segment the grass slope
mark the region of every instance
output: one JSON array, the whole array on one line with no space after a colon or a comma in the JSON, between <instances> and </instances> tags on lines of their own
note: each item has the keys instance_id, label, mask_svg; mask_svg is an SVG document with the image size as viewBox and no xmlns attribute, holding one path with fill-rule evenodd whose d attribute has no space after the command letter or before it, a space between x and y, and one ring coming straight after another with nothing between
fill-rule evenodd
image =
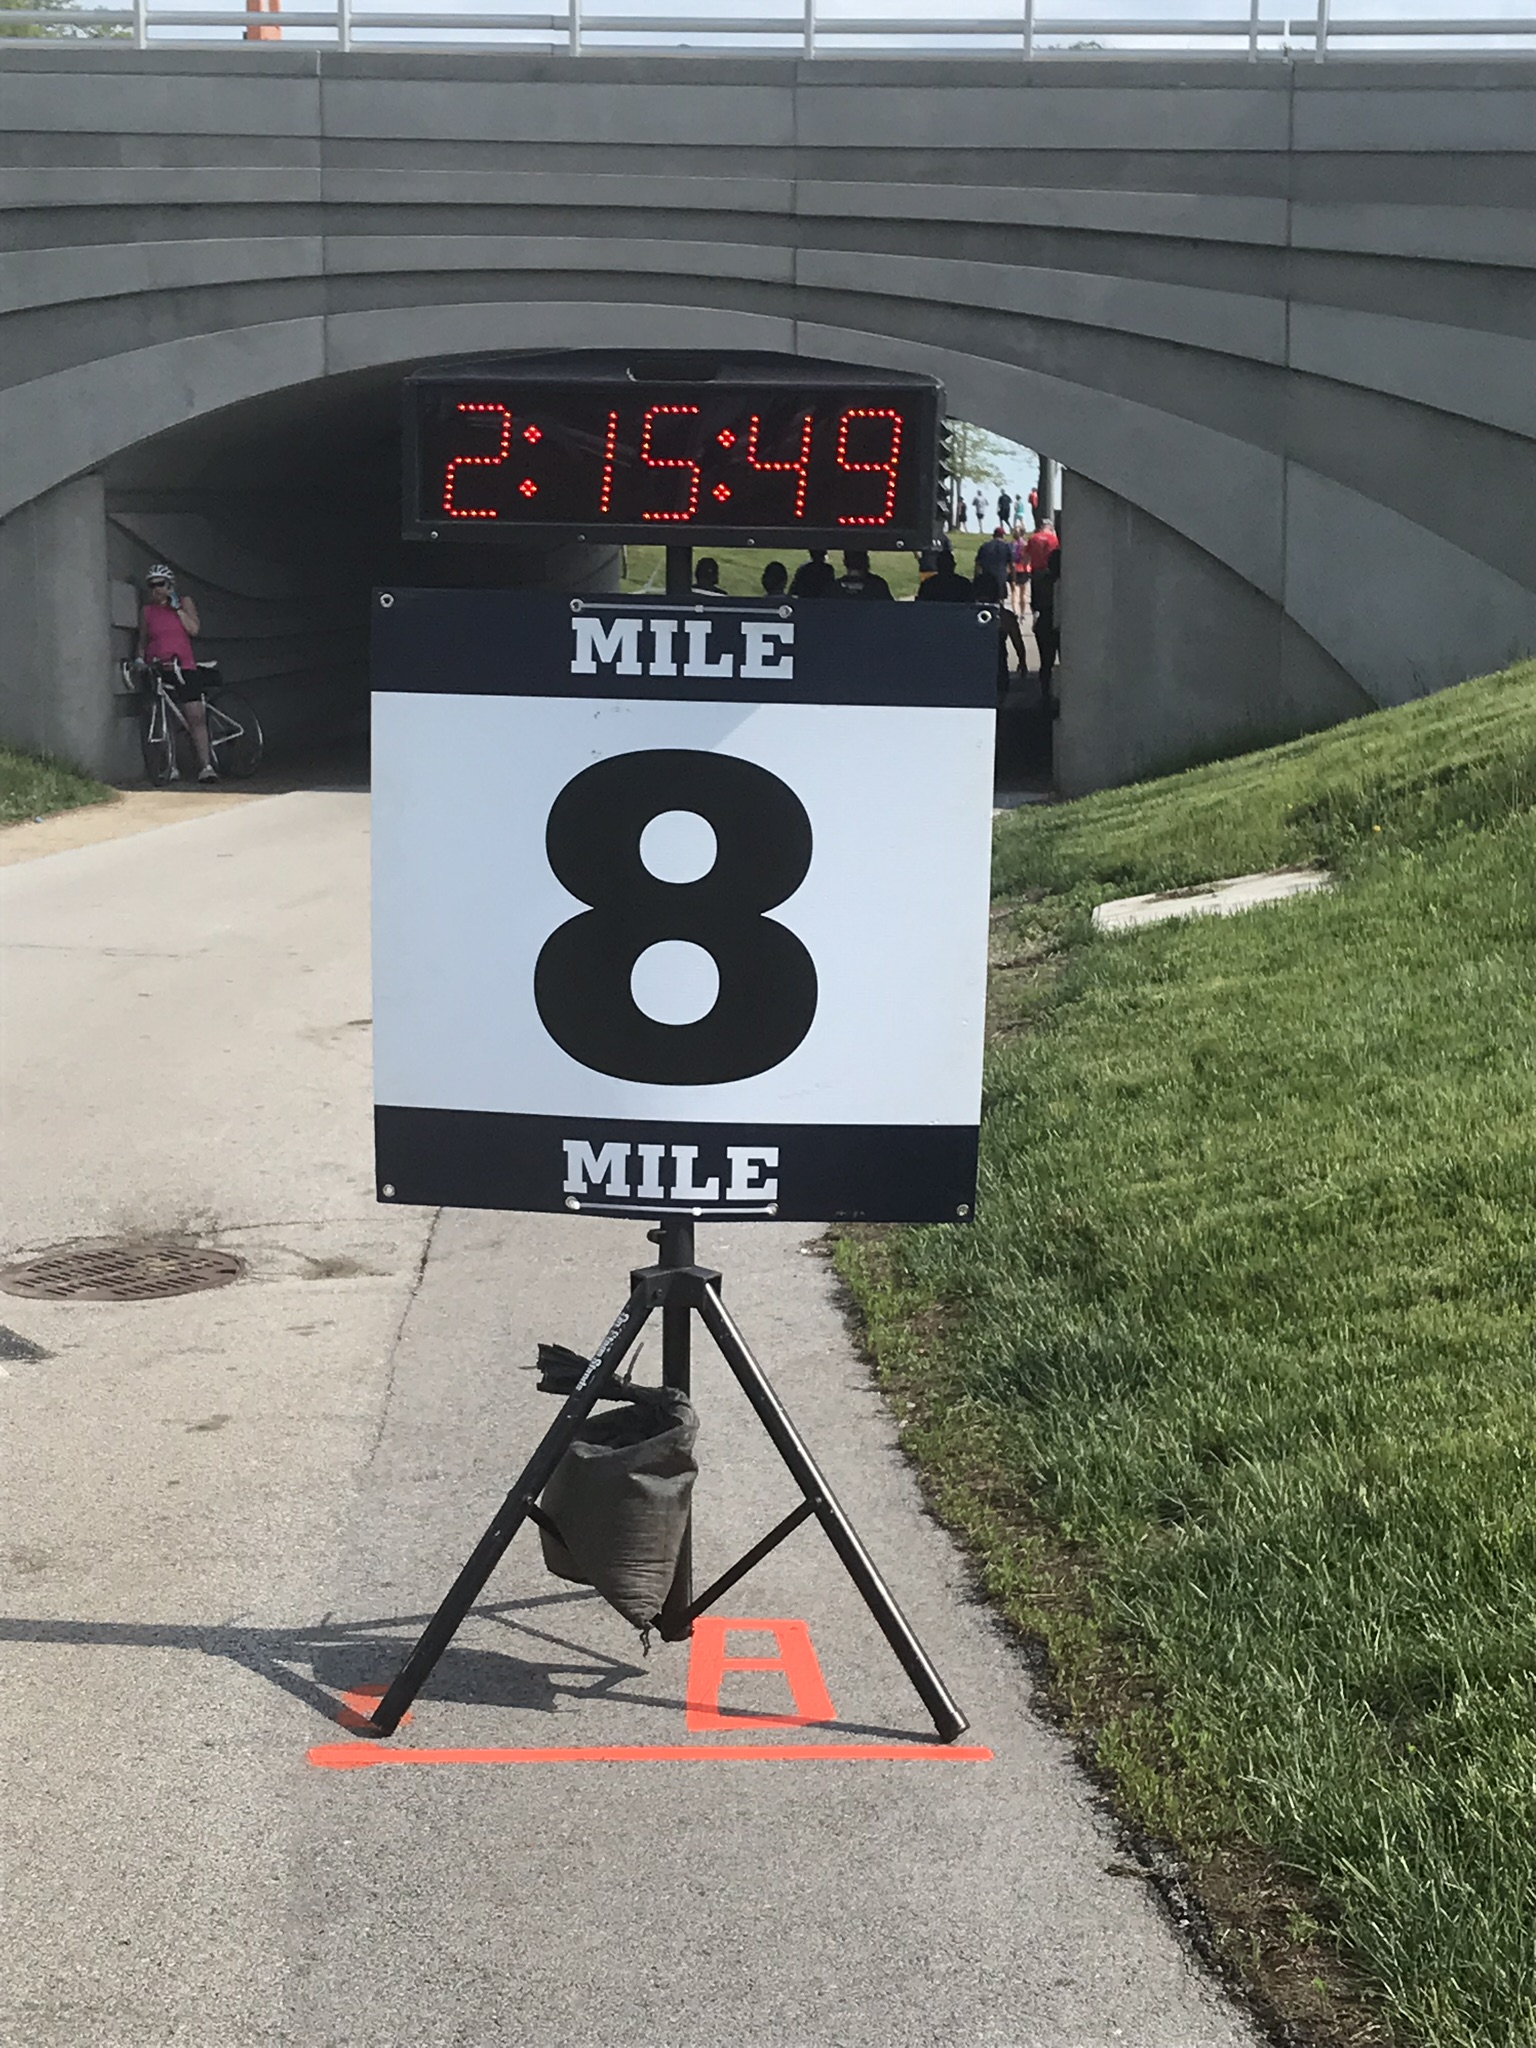
<instances>
[{"instance_id":1,"label":"grass slope","mask_svg":"<svg viewBox=\"0 0 1536 2048\"><path fill-rule=\"evenodd\" d=\"M55 812L114 799L116 793L55 759L40 758L0 746L0 824L16 823Z\"/></svg>"},{"instance_id":2,"label":"grass slope","mask_svg":"<svg viewBox=\"0 0 1536 2048\"><path fill-rule=\"evenodd\" d=\"M1528 2048L1536 2039L1536 1409L1533 1064L1536 1035L1536 664L1265 753L1001 822L996 856L998 956L977 1224L845 1238L838 1253L940 1509L971 1539L992 1593L1049 1650L1059 1695L1130 1815L1184 1852L1234 1961L1326 2039L1398 2038L1430 2048ZM1341 872L1338 891L1240 917L1096 938L1087 911L1104 896L1313 858Z\"/></svg>"}]
</instances>

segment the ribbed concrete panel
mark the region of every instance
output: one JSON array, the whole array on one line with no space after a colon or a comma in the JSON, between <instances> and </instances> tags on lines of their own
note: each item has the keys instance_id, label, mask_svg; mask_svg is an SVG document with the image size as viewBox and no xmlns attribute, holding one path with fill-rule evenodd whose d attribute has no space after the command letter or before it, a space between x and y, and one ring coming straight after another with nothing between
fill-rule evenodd
<instances>
[{"instance_id":1,"label":"ribbed concrete panel","mask_svg":"<svg viewBox=\"0 0 1536 2048\"><path fill-rule=\"evenodd\" d=\"M1237 438L1173 418L1153 406L1096 392L1064 379L940 347L897 345L879 336L840 327L801 324L798 340L806 353L924 371L941 379L957 416L990 423L995 430L1027 443L1034 423L1047 416L1058 423L1065 442L1079 451L1076 468L1134 503L1145 502L1149 477L1158 478L1154 493L1162 519L1276 601L1283 595L1283 459Z\"/></svg>"},{"instance_id":2,"label":"ribbed concrete panel","mask_svg":"<svg viewBox=\"0 0 1536 2048\"><path fill-rule=\"evenodd\" d=\"M734 310L674 302L652 303L626 297L618 302L566 300L534 301L515 306L492 302L471 305L435 304L333 315L327 323L327 365L334 375L398 362L403 341L406 361L451 355L571 347L797 352L797 329L792 320Z\"/></svg>"},{"instance_id":3,"label":"ribbed concrete panel","mask_svg":"<svg viewBox=\"0 0 1536 2048\"><path fill-rule=\"evenodd\" d=\"M1426 82L1412 90L1395 89L1390 82L1316 81L1299 73L1295 104L1294 146L1297 150L1420 152L1440 154L1498 154L1530 152L1536 129L1536 86L1469 88L1442 72L1443 83Z\"/></svg>"},{"instance_id":4,"label":"ribbed concrete panel","mask_svg":"<svg viewBox=\"0 0 1536 2048\"><path fill-rule=\"evenodd\" d=\"M0 74L0 127L33 131L152 133L168 128L186 134L314 135L320 131L320 91L316 78L199 76L191 84L185 77L126 67L122 73L47 72L35 67L23 77Z\"/></svg>"},{"instance_id":5,"label":"ribbed concrete panel","mask_svg":"<svg viewBox=\"0 0 1536 2048\"><path fill-rule=\"evenodd\" d=\"M1285 360L1285 308L1282 301L1079 273L850 252L803 251L795 273L803 283L1010 313L1186 343L1192 346L1277 364Z\"/></svg>"},{"instance_id":6,"label":"ribbed concrete panel","mask_svg":"<svg viewBox=\"0 0 1536 2048\"><path fill-rule=\"evenodd\" d=\"M409 138L566 143L576 136L604 143L682 148L694 145L783 148L795 143L795 98L790 88L743 85L705 87L669 82L638 91L631 85L590 84L583 81L478 83L413 78L407 73L402 77L352 82L344 78L326 80L324 110L326 135L336 138L385 135Z\"/></svg>"},{"instance_id":7,"label":"ribbed concrete panel","mask_svg":"<svg viewBox=\"0 0 1536 2048\"><path fill-rule=\"evenodd\" d=\"M309 382L327 373L323 322L312 318L214 336L197 336L89 363L0 392L0 447L7 451L0 469L0 518L50 489L60 478L90 470L121 449L184 421L263 393Z\"/></svg>"},{"instance_id":8,"label":"ribbed concrete panel","mask_svg":"<svg viewBox=\"0 0 1536 2048\"><path fill-rule=\"evenodd\" d=\"M591 272L752 278L788 284L793 280L796 256L790 248L715 241L665 242L613 237L443 236L335 236L326 243L326 267L331 274L388 272L577 270Z\"/></svg>"},{"instance_id":9,"label":"ribbed concrete panel","mask_svg":"<svg viewBox=\"0 0 1536 2048\"><path fill-rule=\"evenodd\" d=\"M322 275L325 251L320 238L276 237L235 241L231 239L136 243L128 245L96 244L58 249L36 249L0 255L0 314L27 309L201 285Z\"/></svg>"},{"instance_id":10,"label":"ribbed concrete panel","mask_svg":"<svg viewBox=\"0 0 1536 2048\"><path fill-rule=\"evenodd\" d=\"M183 166L131 165L81 169L30 167L5 172L4 191L8 209L100 207L111 206L125 211L138 206L280 205L317 201L323 196L319 169L222 166L193 169Z\"/></svg>"},{"instance_id":11,"label":"ribbed concrete panel","mask_svg":"<svg viewBox=\"0 0 1536 2048\"><path fill-rule=\"evenodd\" d=\"M1462 680L1468 672L1468 620L1477 617L1477 668L1495 669L1536 649L1536 592L1493 569L1467 548L1457 547L1397 512L1293 463L1287 478L1287 610L1380 705L1403 702ZM1403 588L1417 590L1409 636L1395 634L1388 607L1398 577Z\"/></svg>"},{"instance_id":12,"label":"ribbed concrete panel","mask_svg":"<svg viewBox=\"0 0 1536 2048\"><path fill-rule=\"evenodd\" d=\"M1431 205L1398 206L1365 202L1296 202L1291 209L1292 246L1478 265L1536 268L1536 194L1533 190L1530 206L1520 208Z\"/></svg>"},{"instance_id":13,"label":"ribbed concrete panel","mask_svg":"<svg viewBox=\"0 0 1536 2048\"><path fill-rule=\"evenodd\" d=\"M559 173L498 168L493 152L485 152L484 168L411 168L328 166L324 175L324 197L333 204L362 204L387 210L403 206L545 208L648 209L721 211L734 214L791 213L797 188L790 178L745 178L672 174L626 175L597 172Z\"/></svg>"},{"instance_id":14,"label":"ribbed concrete panel","mask_svg":"<svg viewBox=\"0 0 1536 2048\"><path fill-rule=\"evenodd\" d=\"M799 140L806 145L858 150L867 146L952 148L961 136L966 150L1103 147L1195 151L1284 151L1288 146L1289 99L1277 74L1272 86L1234 88L1208 77L1205 83L1168 90L1155 84L1064 88L1049 82L1049 72L1026 76L1022 87L1003 78L982 87L941 84L943 69L930 66L920 93L903 84L864 82L849 87L818 84L812 71L800 91Z\"/></svg>"},{"instance_id":15,"label":"ribbed concrete panel","mask_svg":"<svg viewBox=\"0 0 1536 2048\"><path fill-rule=\"evenodd\" d=\"M569 347L761 348L930 370L946 380L953 409L1042 449L1225 565L1383 702L1493 663L1528 631L1536 565L1536 63L1135 61L966 63L317 53L291 45L164 51L0 43L0 233L0 517L166 430L267 395L397 371L429 355ZM1426 633L1429 588L1442 615Z\"/></svg>"},{"instance_id":16,"label":"ribbed concrete panel","mask_svg":"<svg viewBox=\"0 0 1536 2048\"><path fill-rule=\"evenodd\" d=\"M1314 305L1296 305L1291 312L1290 361L1295 368L1373 390L1384 391L1536 440L1536 388L1530 340Z\"/></svg>"},{"instance_id":17,"label":"ribbed concrete panel","mask_svg":"<svg viewBox=\"0 0 1536 2048\"><path fill-rule=\"evenodd\" d=\"M1284 201L1204 193L1115 191L1044 187L1006 189L1006 217L1013 223L1118 234L1285 246L1288 212ZM800 214L907 221L932 220L973 224L997 218L1000 189L991 185L928 185L878 181L800 180L794 205Z\"/></svg>"}]
</instances>

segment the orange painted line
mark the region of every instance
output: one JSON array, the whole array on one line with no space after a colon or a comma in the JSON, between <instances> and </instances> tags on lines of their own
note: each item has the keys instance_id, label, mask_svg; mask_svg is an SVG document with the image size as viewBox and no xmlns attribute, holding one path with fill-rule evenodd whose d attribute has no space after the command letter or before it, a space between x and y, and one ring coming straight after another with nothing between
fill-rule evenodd
<instances>
[{"instance_id":1,"label":"orange painted line","mask_svg":"<svg viewBox=\"0 0 1536 2048\"><path fill-rule=\"evenodd\" d=\"M344 1770L383 1766L463 1764L607 1763L616 1762L958 1761L977 1762L993 1760L989 1748L934 1744L840 1744L626 1745L554 1748L384 1748L370 1741L314 1747L307 1754L308 1763L318 1768Z\"/></svg>"}]
</instances>

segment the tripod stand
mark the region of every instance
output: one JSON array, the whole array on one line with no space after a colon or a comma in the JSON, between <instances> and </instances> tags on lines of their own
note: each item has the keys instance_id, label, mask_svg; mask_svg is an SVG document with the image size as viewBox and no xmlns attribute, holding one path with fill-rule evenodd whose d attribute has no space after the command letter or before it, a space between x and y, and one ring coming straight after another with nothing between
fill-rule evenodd
<instances>
[{"instance_id":1,"label":"tripod stand","mask_svg":"<svg viewBox=\"0 0 1536 2048\"><path fill-rule=\"evenodd\" d=\"M581 1373L554 1421L362 1732L385 1737L393 1734L524 1521L552 1530L536 1499L655 1309L662 1314L664 1385L690 1392L692 1316L696 1311L803 1495L800 1504L699 1595L691 1591L691 1543L687 1537L658 1626L665 1640L686 1640L694 1621L814 1514L926 1707L941 1741L953 1741L968 1727L722 1302L719 1273L694 1263L694 1220L670 1217L648 1235L659 1247L657 1264L632 1272L630 1297Z\"/></svg>"}]
</instances>

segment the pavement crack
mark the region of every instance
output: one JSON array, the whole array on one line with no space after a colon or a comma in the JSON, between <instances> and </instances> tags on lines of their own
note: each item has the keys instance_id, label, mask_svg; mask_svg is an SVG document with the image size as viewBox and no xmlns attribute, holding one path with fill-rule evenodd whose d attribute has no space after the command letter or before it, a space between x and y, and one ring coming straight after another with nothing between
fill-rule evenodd
<instances>
[{"instance_id":1,"label":"pavement crack","mask_svg":"<svg viewBox=\"0 0 1536 2048\"><path fill-rule=\"evenodd\" d=\"M17 940L7 940L3 949L8 952L42 952L94 958L113 958L159 960L189 960L205 957L208 948L155 949L81 943Z\"/></svg>"},{"instance_id":2,"label":"pavement crack","mask_svg":"<svg viewBox=\"0 0 1536 2048\"><path fill-rule=\"evenodd\" d=\"M364 1473L370 1470L380 1450L393 1400L401 1348L407 1323L422 1286L443 1210L439 1207L432 1214L390 1347L388 1372L379 1411L377 1426L362 1467Z\"/></svg>"}]
</instances>

